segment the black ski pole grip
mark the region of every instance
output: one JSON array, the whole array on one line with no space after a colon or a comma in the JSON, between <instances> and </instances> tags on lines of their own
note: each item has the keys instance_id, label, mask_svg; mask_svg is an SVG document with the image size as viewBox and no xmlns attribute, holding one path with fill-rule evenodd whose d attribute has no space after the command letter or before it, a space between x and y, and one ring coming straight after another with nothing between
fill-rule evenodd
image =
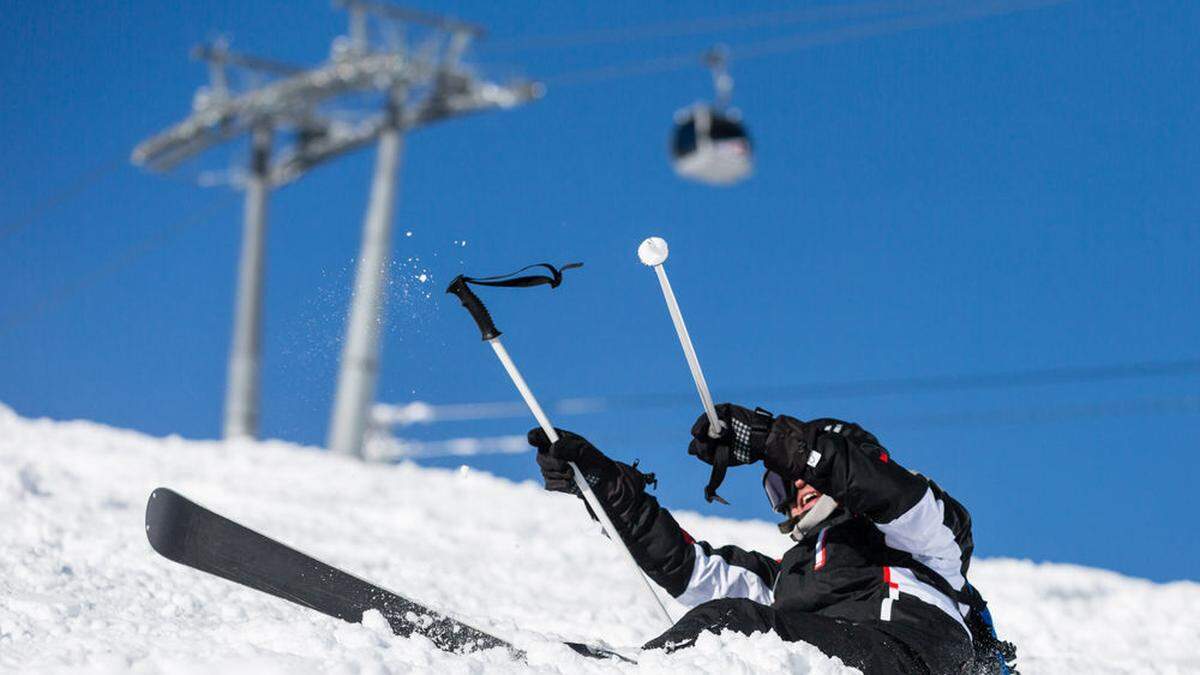
<instances>
[{"instance_id":1,"label":"black ski pole grip","mask_svg":"<svg viewBox=\"0 0 1200 675\"><path fill-rule=\"evenodd\" d=\"M480 299L468 286L464 276L458 275L447 287L446 292L457 296L461 303L471 315L481 332L482 338L485 341L493 339L501 335L488 311Z\"/></svg>"}]
</instances>

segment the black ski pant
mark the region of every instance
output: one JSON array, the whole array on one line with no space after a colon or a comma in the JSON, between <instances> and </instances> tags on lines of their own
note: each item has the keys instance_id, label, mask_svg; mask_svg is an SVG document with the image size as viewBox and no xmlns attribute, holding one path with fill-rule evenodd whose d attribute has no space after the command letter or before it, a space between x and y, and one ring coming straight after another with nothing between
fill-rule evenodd
<instances>
[{"instance_id":1,"label":"black ski pant","mask_svg":"<svg viewBox=\"0 0 1200 675\"><path fill-rule=\"evenodd\" d=\"M667 652L692 646L701 633L730 630L744 634L773 631L786 641L804 641L815 646L827 655L839 657L846 665L860 669L865 675L905 673L958 674L969 657L971 647L965 637L950 633L940 639L934 634L878 620L854 621L794 610L777 609L745 599L726 598L706 602L694 608L663 634L645 644L642 649L663 649ZM961 628L954 624L952 630L962 633Z\"/></svg>"}]
</instances>

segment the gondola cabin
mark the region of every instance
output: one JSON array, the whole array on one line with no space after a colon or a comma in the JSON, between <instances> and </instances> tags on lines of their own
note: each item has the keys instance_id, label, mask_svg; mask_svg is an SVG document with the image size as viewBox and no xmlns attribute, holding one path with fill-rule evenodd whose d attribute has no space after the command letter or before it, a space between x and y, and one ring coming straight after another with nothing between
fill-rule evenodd
<instances>
[{"instance_id":1,"label":"gondola cabin","mask_svg":"<svg viewBox=\"0 0 1200 675\"><path fill-rule=\"evenodd\" d=\"M676 113L674 129L671 142L671 153L674 170L682 177L713 185L724 186L734 184L749 176L753 168L753 158L751 141L738 115L732 111L719 111L708 105L698 104Z\"/></svg>"}]
</instances>

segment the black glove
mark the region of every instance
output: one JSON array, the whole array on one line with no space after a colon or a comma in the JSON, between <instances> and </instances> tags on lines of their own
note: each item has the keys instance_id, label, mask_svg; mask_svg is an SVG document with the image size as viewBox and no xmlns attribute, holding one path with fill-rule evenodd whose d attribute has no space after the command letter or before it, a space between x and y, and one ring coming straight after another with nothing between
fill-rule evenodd
<instances>
[{"instance_id":1,"label":"black glove","mask_svg":"<svg viewBox=\"0 0 1200 675\"><path fill-rule=\"evenodd\" d=\"M690 431L693 437L688 449L688 453L711 465L723 462L727 467L749 464L764 458L764 448L774 420L770 413L760 408L753 410L730 403L723 403L714 407L723 427L722 432L716 439L709 435L710 423L706 414L701 414Z\"/></svg>"},{"instance_id":2,"label":"black glove","mask_svg":"<svg viewBox=\"0 0 1200 675\"><path fill-rule=\"evenodd\" d=\"M723 481L728 467L749 464L762 459L766 439L772 427L773 418L770 413L760 408L752 411L744 407L726 403L716 405L715 410L722 425L722 433L715 439L709 435L710 425L707 415L700 415L692 429L693 440L687 451L713 467L708 484L704 488L705 500L729 504L715 492Z\"/></svg>"},{"instance_id":3,"label":"black glove","mask_svg":"<svg viewBox=\"0 0 1200 675\"><path fill-rule=\"evenodd\" d=\"M875 436L856 424L832 418L819 418L806 422L786 416L780 416L776 425L764 444L762 454L765 466L787 480L804 479L808 464L814 450L824 456L828 455L839 447L847 447L870 452L884 452Z\"/></svg>"},{"instance_id":4,"label":"black glove","mask_svg":"<svg viewBox=\"0 0 1200 675\"><path fill-rule=\"evenodd\" d=\"M603 483L614 481L620 474L619 466L582 437L569 431L555 429L560 439L552 445L543 430L538 427L529 431L527 439L530 445L537 448L536 460L541 470L546 490L569 493L579 495L579 490L574 480L573 471L567 462L575 462L593 489Z\"/></svg>"}]
</instances>

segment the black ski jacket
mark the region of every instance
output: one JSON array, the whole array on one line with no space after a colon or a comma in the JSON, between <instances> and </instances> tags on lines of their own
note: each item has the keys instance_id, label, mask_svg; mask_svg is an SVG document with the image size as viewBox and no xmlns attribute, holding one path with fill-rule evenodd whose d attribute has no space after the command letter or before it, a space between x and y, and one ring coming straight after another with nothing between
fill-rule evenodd
<instances>
[{"instance_id":1,"label":"black ski jacket","mask_svg":"<svg viewBox=\"0 0 1200 675\"><path fill-rule=\"evenodd\" d=\"M939 592L937 574L955 590L963 589L973 547L970 518L965 508L927 478L900 467L869 433L854 425L833 420L820 420L822 438L803 466L794 468L806 482L838 501L840 507L816 529L777 560L762 553L695 540L644 489L647 475L619 462L620 478L604 490L604 506L642 569L682 604L691 607L719 598L746 598L782 611L803 611L856 622L868 622L911 645L915 641L971 641L964 619L970 609ZM767 443L802 444L806 424L782 415L773 424Z\"/></svg>"}]
</instances>

